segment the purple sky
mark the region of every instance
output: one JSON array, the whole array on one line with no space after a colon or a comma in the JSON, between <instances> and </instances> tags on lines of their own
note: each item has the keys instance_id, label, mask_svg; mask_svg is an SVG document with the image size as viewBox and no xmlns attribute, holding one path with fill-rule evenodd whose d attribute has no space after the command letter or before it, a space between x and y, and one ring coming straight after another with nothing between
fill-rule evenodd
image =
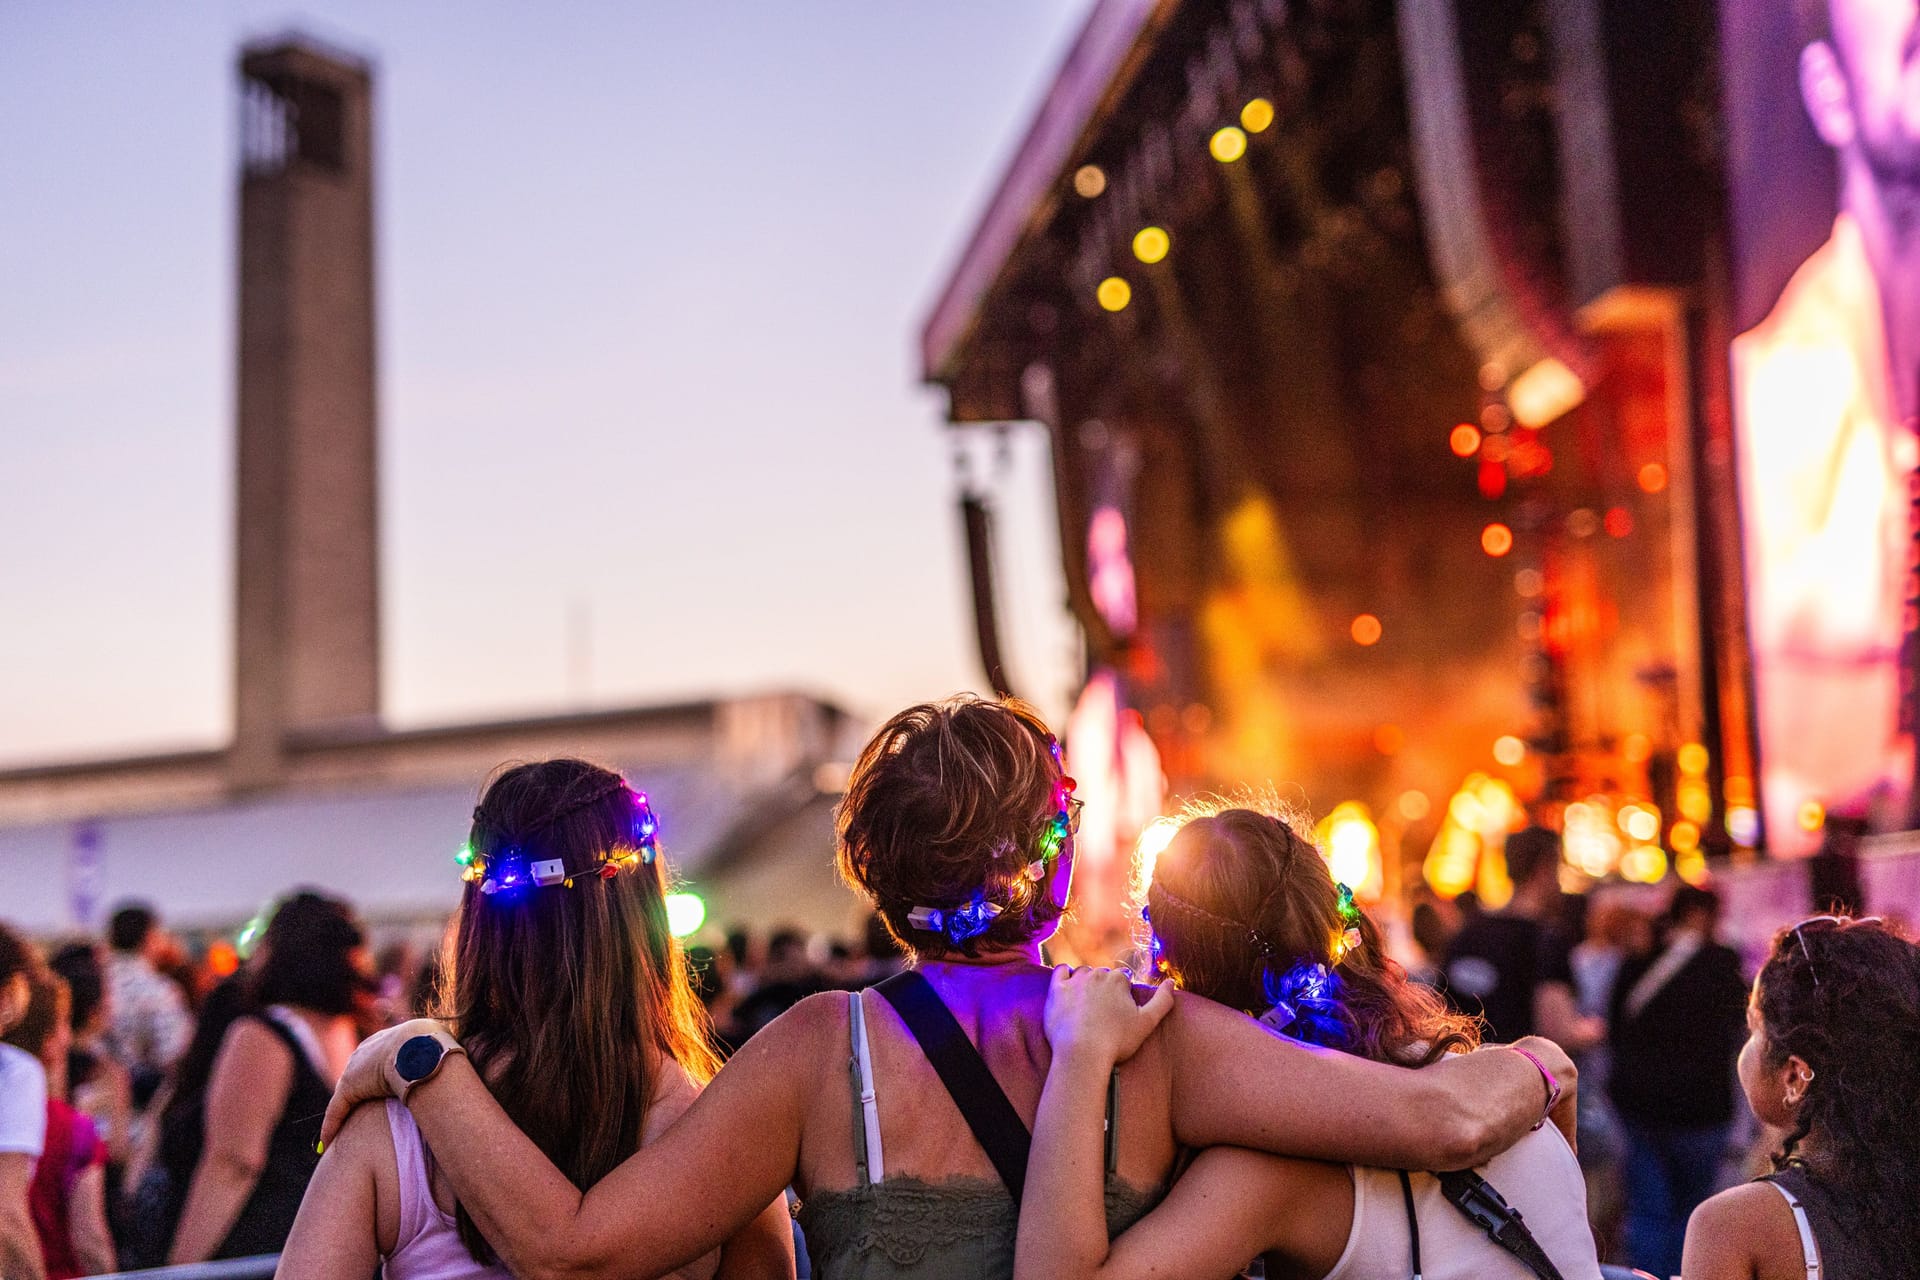
<instances>
[{"instance_id":1,"label":"purple sky","mask_svg":"<svg viewBox=\"0 0 1920 1280\"><path fill-rule=\"evenodd\" d=\"M937 395L916 385L917 327L1085 9L1087 0L730 0L528 6L483 0L182 6L25 0L0 7L0 640L0 762L22 762L221 742L229 725L235 52L242 41L299 26L378 62L384 678L387 719L412 724L785 687L823 692L868 715L977 683L948 440ZM1002 600L1017 679L1056 714L1073 677L1075 642L1064 614L1043 438L1023 430L1002 507Z\"/></svg>"}]
</instances>

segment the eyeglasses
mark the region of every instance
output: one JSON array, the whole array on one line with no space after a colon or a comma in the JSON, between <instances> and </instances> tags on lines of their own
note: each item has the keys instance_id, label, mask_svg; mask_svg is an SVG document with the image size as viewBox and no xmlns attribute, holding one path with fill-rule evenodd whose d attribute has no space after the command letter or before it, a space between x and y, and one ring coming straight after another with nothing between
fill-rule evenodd
<instances>
[{"instance_id":1,"label":"eyeglasses","mask_svg":"<svg viewBox=\"0 0 1920 1280\"><path fill-rule=\"evenodd\" d=\"M1816 969L1803 932L1808 926L1817 924L1844 925L1850 922L1854 924L1867 924L1884 923L1884 918L1877 916L1853 918L1827 914L1810 917L1792 927L1791 932L1802 951L1815 986L1820 985Z\"/></svg>"}]
</instances>

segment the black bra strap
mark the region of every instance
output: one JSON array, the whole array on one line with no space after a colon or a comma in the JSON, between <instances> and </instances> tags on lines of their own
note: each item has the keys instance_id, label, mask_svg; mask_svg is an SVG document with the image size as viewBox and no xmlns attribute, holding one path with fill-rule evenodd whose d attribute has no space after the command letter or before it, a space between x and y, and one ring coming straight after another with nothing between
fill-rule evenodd
<instances>
[{"instance_id":1,"label":"black bra strap","mask_svg":"<svg viewBox=\"0 0 1920 1280\"><path fill-rule=\"evenodd\" d=\"M1401 1169L1398 1174L1402 1190L1411 1246L1412 1280L1423 1280L1421 1257L1420 1235L1414 1198L1409 1173Z\"/></svg>"},{"instance_id":2,"label":"black bra strap","mask_svg":"<svg viewBox=\"0 0 1920 1280\"><path fill-rule=\"evenodd\" d=\"M907 970L881 982L874 988L893 1006L939 1076L973 1134L994 1165L1012 1197L1017 1214L1022 1195L1031 1142L1030 1132L962 1028L926 978L917 971Z\"/></svg>"}]
</instances>

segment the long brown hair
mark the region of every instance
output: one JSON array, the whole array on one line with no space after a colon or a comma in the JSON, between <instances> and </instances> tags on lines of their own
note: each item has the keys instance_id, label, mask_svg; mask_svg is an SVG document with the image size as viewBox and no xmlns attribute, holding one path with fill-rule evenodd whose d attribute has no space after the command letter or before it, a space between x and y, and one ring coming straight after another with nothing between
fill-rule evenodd
<instances>
[{"instance_id":1,"label":"long brown hair","mask_svg":"<svg viewBox=\"0 0 1920 1280\"><path fill-rule=\"evenodd\" d=\"M639 1148L645 1117L667 1059L703 1083L717 1070L706 1013L692 992L685 956L669 930L665 908L666 872L661 859L648 857L604 879L600 872L610 861L637 853L634 796L618 774L577 759L557 759L505 768L488 783L476 809L468 846L479 867L512 850L530 863L559 859L571 882L489 894L470 878L463 893L449 967L441 987L440 1007L493 1095L514 1122L576 1186L590 1187ZM495 1256L463 1206L457 1211L461 1237L476 1260L490 1264Z\"/></svg>"},{"instance_id":2,"label":"long brown hair","mask_svg":"<svg viewBox=\"0 0 1920 1280\"><path fill-rule=\"evenodd\" d=\"M1178 830L1157 859L1144 904L1157 968L1187 990L1257 1016L1273 1006L1290 977L1325 966L1329 1000L1320 1016L1302 1016L1285 1029L1289 1035L1376 1060L1408 1066L1426 1066L1449 1052L1474 1048L1480 1038L1474 1021L1449 1012L1436 994L1408 981L1403 968L1386 953L1376 924L1340 893L1318 849L1280 808L1255 801L1209 801L1188 808Z\"/></svg>"}]
</instances>

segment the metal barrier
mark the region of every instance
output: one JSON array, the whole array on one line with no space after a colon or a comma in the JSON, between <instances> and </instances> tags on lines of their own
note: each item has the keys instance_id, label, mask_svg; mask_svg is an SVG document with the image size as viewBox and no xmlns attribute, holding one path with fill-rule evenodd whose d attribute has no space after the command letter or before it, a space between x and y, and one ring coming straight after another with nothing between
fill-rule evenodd
<instances>
[{"instance_id":1,"label":"metal barrier","mask_svg":"<svg viewBox=\"0 0 1920 1280\"><path fill-rule=\"evenodd\" d=\"M236 1259L111 1273L95 1280L272 1280L280 1255L272 1254Z\"/></svg>"}]
</instances>

